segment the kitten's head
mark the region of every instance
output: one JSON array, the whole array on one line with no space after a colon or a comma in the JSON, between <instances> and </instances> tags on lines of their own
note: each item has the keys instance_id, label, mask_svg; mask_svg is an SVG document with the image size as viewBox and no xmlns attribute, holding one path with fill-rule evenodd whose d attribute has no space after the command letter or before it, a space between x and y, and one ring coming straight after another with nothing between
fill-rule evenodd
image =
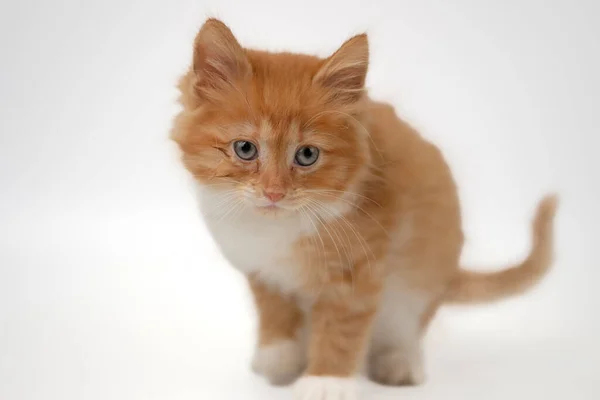
<instances>
[{"instance_id":1,"label":"kitten's head","mask_svg":"<svg viewBox=\"0 0 600 400\"><path fill-rule=\"evenodd\" d=\"M184 164L203 188L219 196L223 203L239 204L268 215L279 215L312 210L325 217L324 212L342 208L348 203L347 196L357 185L370 164L369 136L362 119L365 102L364 87L368 64L368 43L366 35L357 35L346 42L327 60L307 55L259 52L242 48L226 25L212 18L204 24L195 40L192 66L180 83L182 111L175 120L172 136L182 150Z\"/></svg>"}]
</instances>

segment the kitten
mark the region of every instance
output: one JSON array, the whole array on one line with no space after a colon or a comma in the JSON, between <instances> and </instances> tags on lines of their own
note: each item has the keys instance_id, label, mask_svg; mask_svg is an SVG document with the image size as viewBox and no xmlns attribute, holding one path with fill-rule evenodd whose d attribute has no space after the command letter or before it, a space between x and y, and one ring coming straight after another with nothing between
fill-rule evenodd
<instances>
[{"instance_id":1,"label":"kitten","mask_svg":"<svg viewBox=\"0 0 600 400\"><path fill-rule=\"evenodd\" d=\"M257 51L242 48L226 25L212 18L205 23L195 39L192 65L179 84L183 109L174 121L172 137L182 150L182 160L197 182L199 200L205 222L228 261L247 276L257 306L260 321L258 344L253 363L254 370L276 385L294 382L297 400L355 399L354 377L364 361L371 379L386 385L417 385L424 379L421 339L437 309L443 304L487 302L522 293L543 278L552 261L553 219L557 202L551 195L540 202L533 223L533 248L524 262L505 270L491 273L469 272L458 267L463 240L457 188L441 152L396 116L392 107L369 99L364 88L368 65L368 41L365 33L351 38L326 60L308 55Z\"/></svg>"}]
</instances>

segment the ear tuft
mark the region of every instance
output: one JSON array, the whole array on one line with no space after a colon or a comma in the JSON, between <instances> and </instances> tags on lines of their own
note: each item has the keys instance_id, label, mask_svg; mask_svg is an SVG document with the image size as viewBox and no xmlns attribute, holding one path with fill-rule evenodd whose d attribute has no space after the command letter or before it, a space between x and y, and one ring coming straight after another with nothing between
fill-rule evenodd
<instances>
[{"instance_id":1,"label":"ear tuft","mask_svg":"<svg viewBox=\"0 0 600 400\"><path fill-rule=\"evenodd\" d=\"M322 66L314 77L314 82L320 84L337 92L348 101L355 101L360 98L364 89L368 67L369 59L369 50L367 34L360 34L346 41L335 53L325 60Z\"/></svg>"},{"instance_id":2,"label":"ear tuft","mask_svg":"<svg viewBox=\"0 0 600 400\"><path fill-rule=\"evenodd\" d=\"M244 50L238 42L229 28L222 22L216 19L208 19L201 28L197 35L194 43L193 70L197 78L196 87L199 91L222 88L226 84L245 77L251 72L251 66Z\"/></svg>"}]
</instances>

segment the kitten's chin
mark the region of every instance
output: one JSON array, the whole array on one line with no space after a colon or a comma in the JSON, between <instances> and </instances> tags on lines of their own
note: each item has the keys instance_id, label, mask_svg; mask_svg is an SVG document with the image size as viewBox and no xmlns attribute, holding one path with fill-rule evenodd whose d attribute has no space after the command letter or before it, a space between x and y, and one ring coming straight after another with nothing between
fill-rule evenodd
<instances>
[{"instance_id":1,"label":"kitten's chin","mask_svg":"<svg viewBox=\"0 0 600 400\"><path fill-rule=\"evenodd\" d=\"M271 205L267 205L255 206L254 208L256 212L262 215L269 216L275 216L277 217L290 215L294 211L290 209L274 204L269 204Z\"/></svg>"}]
</instances>

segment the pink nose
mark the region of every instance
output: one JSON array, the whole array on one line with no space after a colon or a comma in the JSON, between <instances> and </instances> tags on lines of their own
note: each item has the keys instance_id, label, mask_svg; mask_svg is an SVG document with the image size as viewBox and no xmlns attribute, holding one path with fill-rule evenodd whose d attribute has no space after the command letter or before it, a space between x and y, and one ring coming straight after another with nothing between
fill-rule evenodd
<instances>
[{"instance_id":1,"label":"pink nose","mask_svg":"<svg viewBox=\"0 0 600 400\"><path fill-rule=\"evenodd\" d=\"M279 201L284 198L285 194L284 194L280 192L269 192L265 191L264 194L266 198L267 198L274 203Z\"/></svg>"}]
</instances>

